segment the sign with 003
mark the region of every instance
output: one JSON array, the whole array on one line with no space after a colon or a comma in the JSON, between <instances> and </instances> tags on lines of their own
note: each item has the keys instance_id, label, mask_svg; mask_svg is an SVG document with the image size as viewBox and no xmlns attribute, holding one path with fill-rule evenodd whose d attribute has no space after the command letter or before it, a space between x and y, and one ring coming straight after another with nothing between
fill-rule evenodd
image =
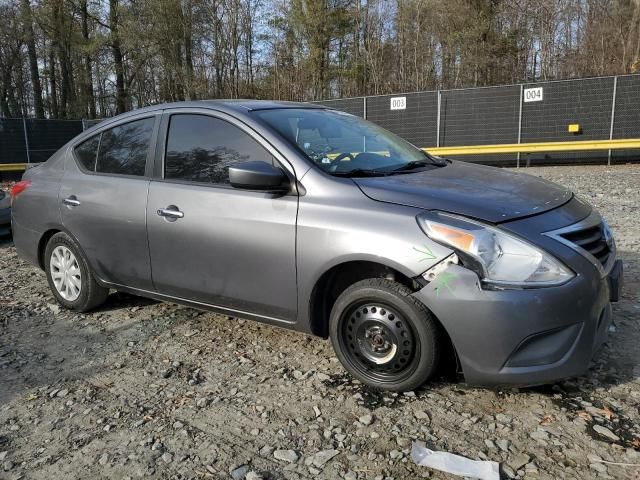
<instances>
[{"instance_id":1,"label":"sign with 003","mask_svg":"<svg viewBox=\"0 0 640 480\"><path fill-rule=\"evenodd\" d=\"M392 97L390 100L390 109L393 110L405 110L406 108L406 97Z\"/></svg>"}]
</instances>

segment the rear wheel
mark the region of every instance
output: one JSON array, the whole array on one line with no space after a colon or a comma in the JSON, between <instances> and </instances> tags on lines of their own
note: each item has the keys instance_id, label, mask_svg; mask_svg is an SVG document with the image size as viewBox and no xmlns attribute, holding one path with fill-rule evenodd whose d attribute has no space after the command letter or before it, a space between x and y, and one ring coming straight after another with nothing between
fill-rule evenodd
<instances>
[{"instance_id":1,"label":"rear wheel","mask_svg":"<svg viewBox=\"0 0 640 480\"><path fill-rule=\"evenodd\" d=\"M427 381L437 369L441 345L441 328L426 307L411 295L411 290L399 283L384 279L368 279L356 283L345 290L338 298L333 307L330 320L330 336L336 354L346 369L357 379L370 386L387 390L402 391L413 390Z\"/></svg>"},{"instance_id":2,"label":"rear wheel","mask_svg":"<svg viewBox=\"0 0 640 480\"><path fill-rule=\"evenodd\" d=\"M66 308L81 312L85 312L98 306L106 300L109 290L97 284L84 257L75 243L67 234L61 232L52 236L45 249L45 268L50 289L59 304Z\"/></svg>"}]
</instances>

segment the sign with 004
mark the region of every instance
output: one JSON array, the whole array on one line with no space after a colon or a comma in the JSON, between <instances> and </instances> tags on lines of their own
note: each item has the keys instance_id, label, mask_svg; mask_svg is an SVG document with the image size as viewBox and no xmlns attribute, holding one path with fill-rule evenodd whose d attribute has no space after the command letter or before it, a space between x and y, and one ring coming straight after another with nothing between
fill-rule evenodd
<instances>
[{"instance_id":1,"label":"sign with 004","mask_svg":"<svg viewBox=\"0 0 640 480\"><path fill-rule=\"evenodd\" d=\"M535 88L530 88L524 89L523 93L524 97L523 99L525 103L532 102L543 101L543 87L537 87Z\"/></svg>"}]
</instances>

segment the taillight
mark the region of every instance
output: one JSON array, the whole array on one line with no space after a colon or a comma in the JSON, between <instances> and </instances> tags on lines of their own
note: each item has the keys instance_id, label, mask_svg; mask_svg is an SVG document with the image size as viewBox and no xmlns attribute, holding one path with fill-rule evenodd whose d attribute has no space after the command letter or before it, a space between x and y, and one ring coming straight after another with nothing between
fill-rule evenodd
<instances>
[{"instance_id":1,"label":"taillight","mask_svg":"<svg viewBox=\"0 0 640 480\"><path fill-rule=\"evenodd\" d=\"M33 182L26 180L18 182L13 186L13 187L11 191L11 196L12 202L16 199L18 195L25 191L31 184Z\"/></svg>"}]
</instances>

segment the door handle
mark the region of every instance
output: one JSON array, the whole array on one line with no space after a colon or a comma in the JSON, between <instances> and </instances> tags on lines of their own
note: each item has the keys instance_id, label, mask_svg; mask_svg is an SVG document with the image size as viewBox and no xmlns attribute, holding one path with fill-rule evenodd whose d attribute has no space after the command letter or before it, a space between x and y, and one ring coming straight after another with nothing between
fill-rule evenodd
<instances>
[{"instance_id":1,"label":"door handle","mask_svg":"<svg viewBox=\"0 0 640 480\"><path fill-rule=\"evenodd\" d=\"M74 196L76 195L73 195L64 199L63 200L63 204L70 206L78 206L82 203Z\"/></svg>"},{"instance_id":2,"label":"door handle","mask_svg":"<svg viewBox=\"0 0 640 480\"><path fill-rule=\"evenodd\" d=\"M175 219L182 218L184 217L184 213L177 209L178 208L174 206L170 206L166 208L162 208L157 210L157 214L162 217L166 217L170 219Z\"/></svg>"}]
</instances>

